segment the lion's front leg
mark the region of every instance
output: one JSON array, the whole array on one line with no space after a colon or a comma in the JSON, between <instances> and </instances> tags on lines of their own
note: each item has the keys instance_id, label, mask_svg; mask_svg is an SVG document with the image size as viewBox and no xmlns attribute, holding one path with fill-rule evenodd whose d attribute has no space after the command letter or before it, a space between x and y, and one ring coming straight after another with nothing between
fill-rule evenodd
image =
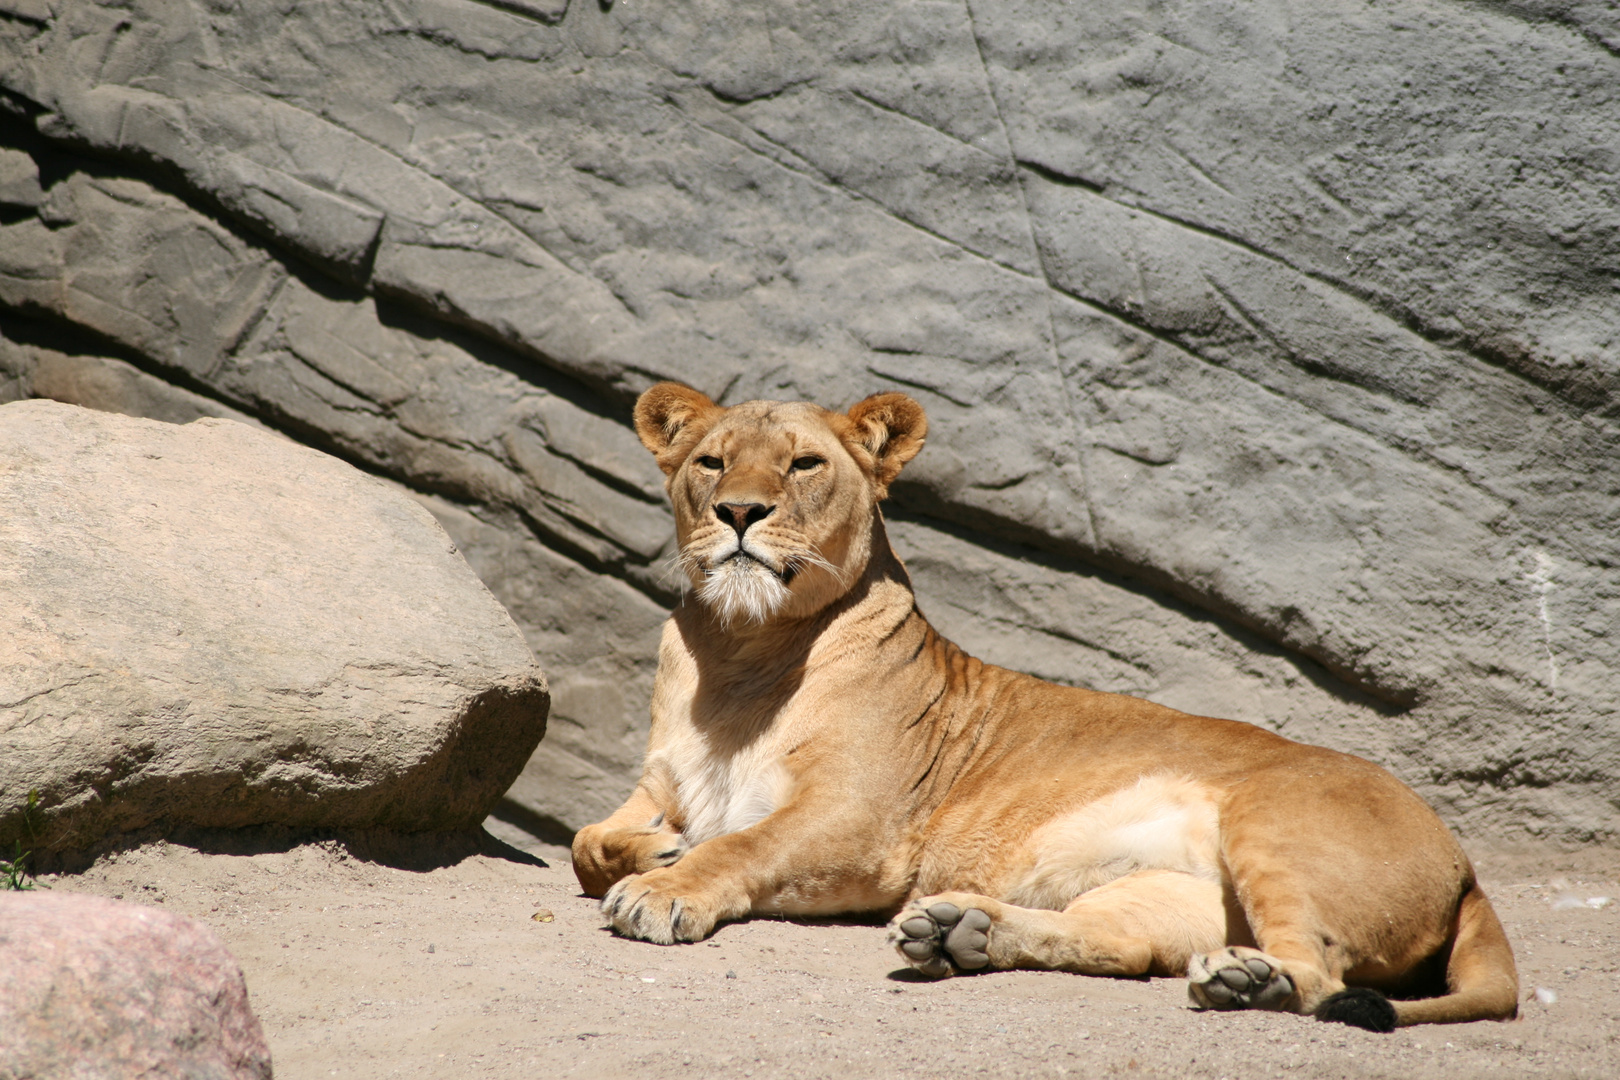
<instances>
[{"instance_id":1,"label":"lion's front leg","mask_svg":"<svg viewBox=\"0 0 1620 1080\"><path fill-rule=\"evenodd\" d=\"M752 827L695 845L678 863L622 879L606 892L601 908L615 931L625 936L664 944L699 940L709 935L719 923L755 912L829 914L886 907L896 903L905 893L904 879L896 875L896 885L885 886L884 830L863 817L858 827L849 814L830 814L824 809L811 810L814 798L779 810Z\"/></svg>"},{"instance_id":2,"label":"lion's front leg","mask_svg":"<svg viewBox=\"0 0 1620 1080\"><path fill-rule=\"evenodd\" d=\"M658 813L638 825L616 825L618 814L604 822L585 827L576 834L572 849L574 869L583 890L589 896L602 898L616 882L629 877L672 865L685 856L690 847L684 836L667 826L663 813Z\"/></svg>"}]
</instances>

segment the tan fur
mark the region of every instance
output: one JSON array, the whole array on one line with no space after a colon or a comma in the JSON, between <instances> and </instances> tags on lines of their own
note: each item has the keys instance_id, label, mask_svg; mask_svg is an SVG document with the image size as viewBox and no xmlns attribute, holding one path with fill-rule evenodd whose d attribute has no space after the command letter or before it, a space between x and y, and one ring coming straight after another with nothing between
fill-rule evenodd
<instances>
[{"instance_id":1,"label":"tan fur","mask_svg":"<svg viewBox=\"0 0 1620 1080\"><path fill-rule=\"evenodd\" d=\"M977 661L938 635L917 610L906 572L888 545L878 502L927 434L922 409L899 393L874 396L841 415L806 403L749 402L726 410L690 388L665 383L648 390L636 407L636 429L667 475L683 565L694 588L664 628L644 778L623 808L575 838L575 871L621 934L662 943L703 939L720 921L761 914L897 913L893 938L913 964L933 975L976 966L1056 968L1092 974L1190 973L1196 1003L1231 1008L1220 973L1257 972L1251 1007L1313 1012L1348 985L1413 995L1444 979L1441 996L1393 1003L1400 1024L1513 1017L1518 993L1512 953L1466 857L1430 808L1384 770L1355 757L1295 743L1247 724L1187 715L1138 699L1063 687ZM912 940L937 912L971 911L954 931L946 913L930 943Z\"/></svg>"}]
</instances>

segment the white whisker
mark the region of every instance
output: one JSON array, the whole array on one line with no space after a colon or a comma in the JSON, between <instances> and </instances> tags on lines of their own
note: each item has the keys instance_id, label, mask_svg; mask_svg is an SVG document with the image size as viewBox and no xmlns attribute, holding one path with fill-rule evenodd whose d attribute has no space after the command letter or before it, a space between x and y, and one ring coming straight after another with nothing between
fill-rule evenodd
<instances>
[{"instance_id":1,"label":"white whisker","mask_svg":"<svg viewBox=\"0 0 1620 1080\"><path fill-rule=\"evenodd\" d=\"M794 553L784 561L796 571L806 567L817 567L824 570L833 576L840 589L847 586L845 571L828 560L817 549L813 547L805 551Z\"/></svg>"},{"instance_id":2,"label":"white whisker","mask_svg":"<svg viewBox=\"0 0 1620 1080\"><path fill-rule=\"evenodd\" d=\"M671 572L678 572L687 576L704 572L705 564L703 557L699 552L691 548L687 548L676 552L669 557Z\"/></svg>"},{"instance_id":3,"label":"white whisker","mask_svg":"<svg viewBox=\"0 0 1620 1080\"><path fill-rule=\"evenodd\" d=\"M660 580L669 584L683 594L690 586L690 571L700 563L692 553L676 550L660 558L654 566Z\"/></svg>"}]
</instances>

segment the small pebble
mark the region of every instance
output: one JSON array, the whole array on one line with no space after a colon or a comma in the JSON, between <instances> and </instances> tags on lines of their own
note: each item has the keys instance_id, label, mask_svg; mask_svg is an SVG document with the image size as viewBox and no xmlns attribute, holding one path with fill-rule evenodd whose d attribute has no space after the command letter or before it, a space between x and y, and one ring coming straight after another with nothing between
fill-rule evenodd
<instances>
[{"instance_id":1,"label":"small pebble","mask_svg":"<svg viewBox=\"0 0 1620 1080\"><path fill-rule=\"evenodd\" d=\"M436 951L435 945L429 944L426 950L429 953L435 953Z\"/></svg>"},{"instance_id":2,"label":"small pebble","mask_svg":"<svg viewBox=\"0 0 1620 1080\"><path fill-rule=\"evenodd\" d=\"M542 908L534 912L531 917L533 921L547 923L555 921L555 915L551 910Z\"/></svg>"},{"instance_id":3,"label":"small pebble","mask_svg":"<svg viewBox=\"0 0 1620 1080\"><path fill-rule=\"evenodd\" d=\"M738 977L736 972L733 970L727 970L725 977L728 979L735 979Z\"/></svg>"}]
</instances>

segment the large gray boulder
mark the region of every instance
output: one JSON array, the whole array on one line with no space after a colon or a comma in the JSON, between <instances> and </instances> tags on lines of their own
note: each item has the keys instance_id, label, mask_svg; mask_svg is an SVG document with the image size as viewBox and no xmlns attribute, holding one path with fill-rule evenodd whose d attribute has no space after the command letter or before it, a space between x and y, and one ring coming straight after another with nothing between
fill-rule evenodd
<instances>
[{"instance_id":1,"label":"large gray boulder","mask_svg":"<svg viewBox=\"0 0 1620 1080\"><path fill-rule=\"evenodd\" d=\"M423 494L557 677L559 720L512 797L567 828L610 810L636 774L658 617L674 599L658 476L626 430L630 400L655 378L682 378L727 401L790 396L844 404L879 389L907 389L930 410L931 444L894 491L926 611L988 659L1265 724L1389 764L1469 832L1585 840L1615 836L1619 777L1620 447L1620 156L1620 16L1604 4L1187 0L1141 5L928 0L887 4L417 0L390 5L58 0L0 14L0 138L17 149L0 171L0 393L72 396L66 381L32 380L49 348L90 367L118 360L397 479Z\"/></svg>"},{"instance_id":2,"label":"large gray boulder","mask_svg":"<svg viewBox=\"0 0 1620 1080\"><path fill-rule=\"evenodd\" d=\"M84 847L105 836L148 826L238 827L262 824L411 831L463 829L477 825L517 775L544 732L548 689L519 631L425 509L393 487L329 456L231 420L206 418L181 426L34 399L0 406L0 843L48 851Z\"/></svg>"},{"instance_id":3,"label":"large gray boulder","mask_svg":"<svg viewBox=\"0 0 1620 1080\"><path fill-rule=\"evenodd\" d=\"M251 1009L242 970L212 930L190 918L144 906L79 894L38 891L0 894L0 954L6 957L6 977L0 980L0 1080L169 1077L190 1080L271 1080L271 1057L259 1022Z\"/></svg>"}]
</instances>

